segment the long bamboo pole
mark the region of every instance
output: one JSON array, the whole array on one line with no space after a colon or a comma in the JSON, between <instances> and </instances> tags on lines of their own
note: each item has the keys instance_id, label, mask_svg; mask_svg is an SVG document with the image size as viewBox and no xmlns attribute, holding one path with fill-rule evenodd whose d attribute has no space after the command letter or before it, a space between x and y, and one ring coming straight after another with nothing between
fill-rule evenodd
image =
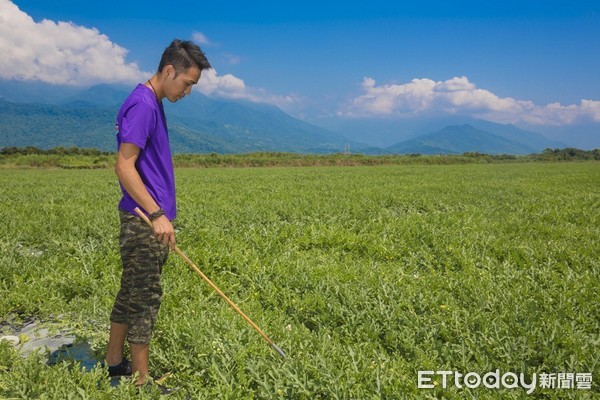
<instances>
[{"instance_id":1,"label":"long bamboo pole","mask_svg":"<svg viewBox=\"0 0 600 400\"><path fill-rule=\"evenodd\" d=\"M176 245L174 251L197 273L241 316L248 323L252 326L254 330L258 332L277 353L284 358L286 358L285 354L252 320L234 303L198 268ZM152 228L152 223L144 213L140 209L136 207L135 210L138 215Z\"/></svg>"}]
</instances>

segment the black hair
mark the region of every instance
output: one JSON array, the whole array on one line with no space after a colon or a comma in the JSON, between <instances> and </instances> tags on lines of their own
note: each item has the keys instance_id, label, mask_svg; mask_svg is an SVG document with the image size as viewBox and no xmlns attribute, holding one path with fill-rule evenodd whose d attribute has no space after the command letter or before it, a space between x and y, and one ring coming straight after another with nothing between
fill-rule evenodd
<instances>
[{"instance_id":1,"label":"black hair","mask_svg":"<svg viewBox=\"0 0 600 400\"><path fill-rule=\"evenodd\" d=\"M175 69L176 74L185 71L194 65L198 67L200 71L212 68L206 57L204 52L200 48L200 47L191 41L183 41L175 38L171 43L164 51L158 68L158 72L161 72L165 66L172 65Z\"/></svg>"}]
</instances>

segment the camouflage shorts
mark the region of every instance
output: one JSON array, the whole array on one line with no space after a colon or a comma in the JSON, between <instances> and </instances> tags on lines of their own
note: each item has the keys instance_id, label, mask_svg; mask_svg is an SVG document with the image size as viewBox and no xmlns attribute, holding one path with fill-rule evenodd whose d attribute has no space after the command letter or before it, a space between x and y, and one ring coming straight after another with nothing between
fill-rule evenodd
<instances>
[{"instance_id":1,"label":"camouflage shorts","mask_svg":"<svg viewBox=\"0 0 600 400\"><path fill-rule=\"evenodd\" d=\"M120 250L123 267L120 290L117 295L110 319L114 323L128 324L127 342L137 344L146 344L150 342L154 325L162 299L162 290L160 280L161 273L170 249L158 242L152 230L142 219L127 212L120 210L121 229L120 236Z\"/></svg>"}]
</instances>

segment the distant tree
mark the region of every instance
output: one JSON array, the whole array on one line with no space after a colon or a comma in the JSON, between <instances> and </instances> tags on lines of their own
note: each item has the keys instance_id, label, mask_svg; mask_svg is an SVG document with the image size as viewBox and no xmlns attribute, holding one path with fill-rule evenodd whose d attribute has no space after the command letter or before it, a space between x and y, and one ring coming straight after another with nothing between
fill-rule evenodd
<instances>
[{"instance_id":1,"label":"distant tree","mask_svg":"<svg viewBox=\"0 0 600 400\"><path fill-rule=\"evenodd\" d=\"M32 146L28 146L26 147L25 147L22 153L23 154L27 155L36 154L43 154L44 152L44 151L38 148Z\"/></svg>"},{"instance_id":2,"label":"distant tree","mask_svg":"<svg viewBox=\"0 0 600 400\"><path fill-rule=\"evenodd\" d=\"M19 153L19 149L16 147L5 147L0 150L0 154L5 155L12 155L17 154Z\"/></svg>"}]
</instances>

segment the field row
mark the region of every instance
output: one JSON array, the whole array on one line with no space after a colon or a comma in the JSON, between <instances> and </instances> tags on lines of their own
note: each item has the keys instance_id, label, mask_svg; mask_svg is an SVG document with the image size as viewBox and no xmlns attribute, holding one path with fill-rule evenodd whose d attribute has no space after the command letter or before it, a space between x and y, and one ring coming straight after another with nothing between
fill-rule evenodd
<instances>
[{"instance_id":1,"label":"field row","mask_svg":"<svg viewBox=\"0 0 600 400\"><path fill-rule=\"evenodd\" d=\"M416 398L526 398L524 389L442 388L437 377L434 390L417 388L418 370L472 371L482 374L495 370L527 373L594 373L592 390L556 390L536 388L537 396L591 398L599 393L600 365L600 311L598 307L600 280L600 168L594 162L554 164L417 165L376 167L213 169L177 169L178 193L177 241L180 248L289 355L283 362L248 325L180 260L172 254L162 279L165 295L152 345L151 370L157 375L174 372L169 383L194 398L393 399ZM0 233L0 316L35 316L71 329L101 353L106 345L108 317L120 278L117 205L119 192L115 175L109 170L0 170L0 215L4 228ZM0 397L54 398L86 395L91 398L136 398L132 386L110 387L99 369L86 373L65 366L47 367L34 356L22 360L6 346L0 344Z\"/></svg>"}]
</instances>

